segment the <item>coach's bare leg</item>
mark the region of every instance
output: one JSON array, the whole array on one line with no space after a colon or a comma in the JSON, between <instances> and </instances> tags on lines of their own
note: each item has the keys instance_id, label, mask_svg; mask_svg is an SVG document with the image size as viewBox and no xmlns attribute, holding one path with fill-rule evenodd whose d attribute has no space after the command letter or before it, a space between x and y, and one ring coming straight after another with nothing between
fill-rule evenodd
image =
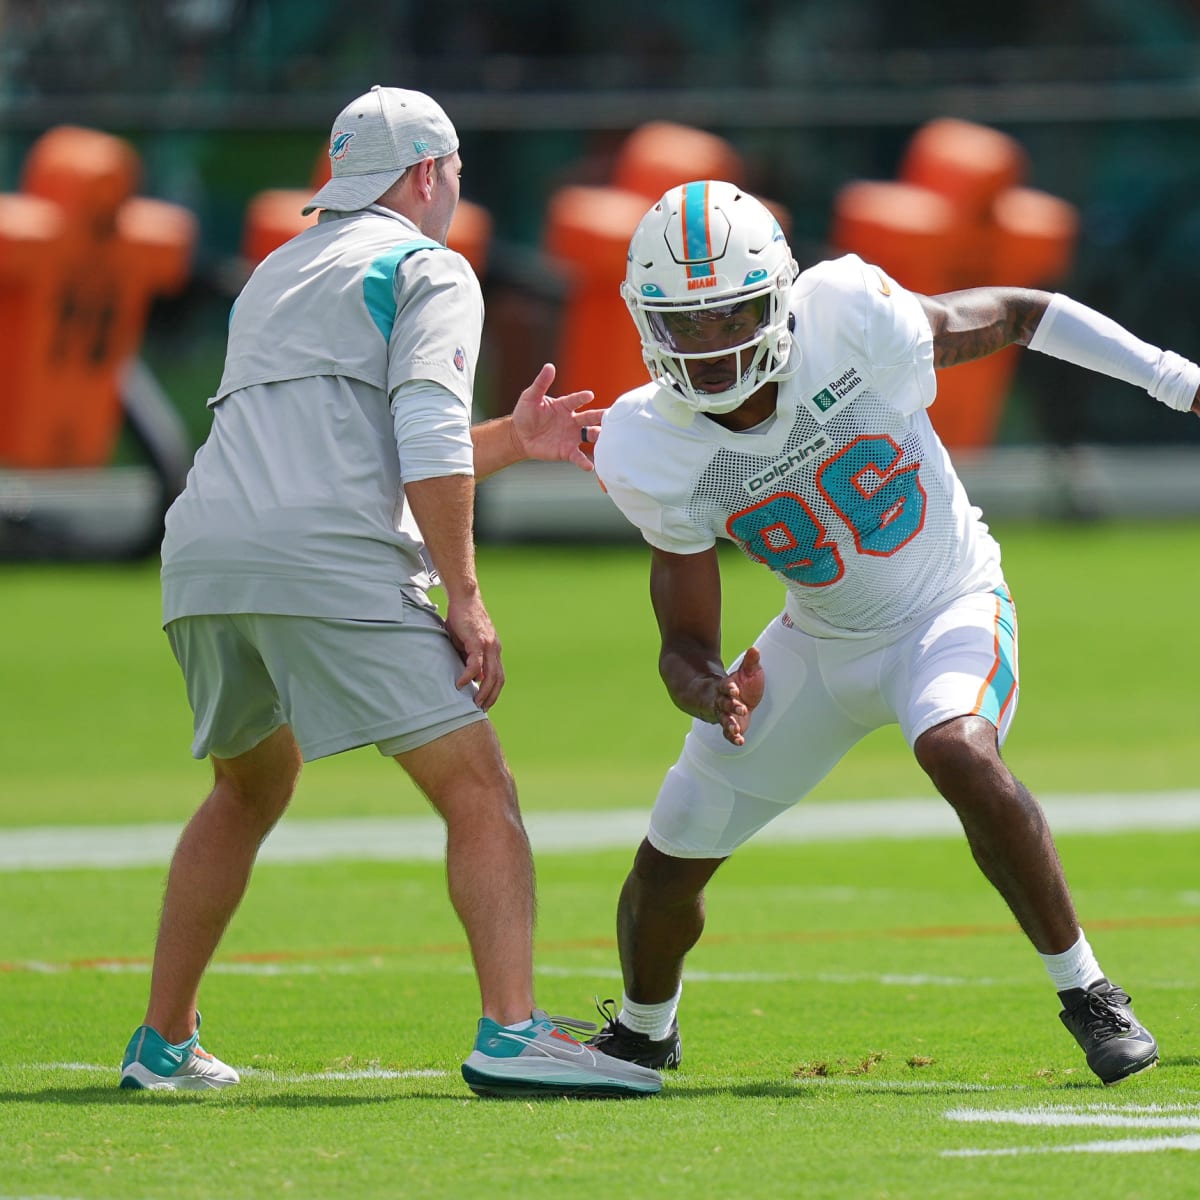
<instances>
[{"instance_id":1,"label":"coach's bare leg","mask_svg":"<svg viewBox=\"0 0 1200 1200\"><path fill-rule=\"evenodd\" d=\"M724 859L685 859L668 856L643 839L620 895L617 916L618 943L626 996L635 1003L650 1004L665 1002L675 996L680 985L685 956L701 937L705 922L704 888Z\"/></svg>"},{"instance_id":2,"label":"coach's bare leg","mask_svg":"<svg viewBox=\"0 0 1200 1200\"><path fill-rule=\"evenodd\" d=\"M532 946L535 911L534 874L531 852L518 807L516 788L490 721L478 721L397 758L447 824L447 877L450 897L470 944L480 989L483 1014L503 1025L528 1019L534 1004Z\"/></svg>"},{"instance_id":3,"label":"coach's bare leg","mask_svg":"<svg viewBox=\"0 0 1200 1200\"><path fill-rule=\"evenodd\" d=\"M1075 911L1052 835L1040 805L1028 789L1013 776L1000 757L995 728L982 717L961 717L946 722L919 736L914 748L917 760L958 815L978 866L1001 894L1036 950L1044 954L1060 954L1074 945L1080 934Z\"/></svg>"},{"instance_id":4,"label":"coach's bare leg","mask_svg":"<svg viewBox=\"0 0 1200 1200\"><path fill-rule=\"evenodd\" d=\"M302 764L300 751L288 726L282 726L244 755L229 759L212 758L215 780L212 791L186 826L174 854L167 881L151 979L150 1000L144 1021L170 1042L181 1043L194 1033L197 994L203 973L245 891L259 846L284 812L294 792Z\"/></svg>"}]
</instances>

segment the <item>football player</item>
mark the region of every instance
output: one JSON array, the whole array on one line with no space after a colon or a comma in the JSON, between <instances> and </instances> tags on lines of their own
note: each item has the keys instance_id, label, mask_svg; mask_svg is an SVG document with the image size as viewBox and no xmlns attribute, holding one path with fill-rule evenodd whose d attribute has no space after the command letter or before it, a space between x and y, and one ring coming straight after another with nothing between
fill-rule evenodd
<instances>
[{"instance_id":1,"label":"football player","mask_svg":"<svg viewBox=\"0 0 1200 1200\"><path fill-rule=\"evenodd\" d=\"M1018 699L1017 618L997 544L969 500L927 413L937 391L935 371L1018 344L1139 385L1172 409L1199 411L1200 366L1140 341L1111 320L1065 296L1024 288L983 287L937 296L918 295L853 254L799 271L777 221L759 201L727 182L701 180L671 189L646 214L631 239L623 295L639 332L651 382L619 398L608 413L596 449L596 469L609 495L652 547L651 598L661 633L660 672L673 702L695 720L664 780L619 900L617 922L625 996L592 1044L646 1067L676 1067L682 1054L677 1018L684 958L704 929L704 888L723 861L767 823L805 796L862 737L883 725L898 724L918 762L959 817L973 856L1040 955L1062 1002L1061 1018L1101 1080L1111 1084L1157 1063L1157 1041L1136 1019L1128 993L1106 978L1080 926L1044 811L1000 756ZM721 656L718 539L724 538L775 575L783 589L783 607L741 657L727 665Z\"/></svg>"}]
</instances>

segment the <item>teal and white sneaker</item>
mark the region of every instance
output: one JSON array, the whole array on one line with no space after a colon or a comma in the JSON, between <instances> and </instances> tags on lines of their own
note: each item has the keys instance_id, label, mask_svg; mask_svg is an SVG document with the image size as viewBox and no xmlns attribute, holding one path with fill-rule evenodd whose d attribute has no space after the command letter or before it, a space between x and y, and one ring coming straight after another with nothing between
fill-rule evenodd
<instances>
[{"instance_id":1,"label":"teal and white sneaker","mask_svg":"<svg viewBox=\"0 0 1200 1200\"><path fill-rule=\"evenodd\" d=\"M482 1097L519 1097L552 1096L620 1098L655 1094L662 1089L661 1076L654 1070L613 1058L576 1040L564 1027L595 1029L590 1023L548 1017L544 1011L534 1009L531 1027L519 1031L511 1030L487 1018L480 1018L474 1049L462 1066L462 1076L473 1092Z\"/></svg>"},{"instance_id":2,"label":"teal and white sneaker","mask_svg":"<svg viewBox=\"0 0 1200 1200\"><path fill-rule=\"evenodd\" d=\"M153 1028L143 1025L136 1030L127 1046L121 1070L120 1087L130 1089L173 1090L204 1090L224 1088L241 1082L236 1071L204 1050L198 1042L200 1018L197 1013L197 1030L187 1042L177 1045L169 1043Z\"/></svg>"}]
</instances>

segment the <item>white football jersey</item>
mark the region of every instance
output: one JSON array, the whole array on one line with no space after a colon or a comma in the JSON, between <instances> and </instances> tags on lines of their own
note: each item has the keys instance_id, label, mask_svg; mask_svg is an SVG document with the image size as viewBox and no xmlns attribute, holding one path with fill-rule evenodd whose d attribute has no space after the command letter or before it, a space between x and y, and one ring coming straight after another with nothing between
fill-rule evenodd
<instances>
[{"instance_id":1,"label":"white football jersey","mask_svg":"<svg viewBox=\"0 0 1200 1200\"><path fill-rule=\"evenodd\" d=\"M702 553L724 537L774 572L787 588L786 612L798 627L819 636L851 636L895 628L965 593L1001 585L1000 550L970 502L925 411L936 395L932 332L917 297L853 254L812 267L799 275L791 295L795 345L788 369L795 372L779 381L777 414L766 428L733 433L703 415L693 415L655 383L620 396L605 417L595 455L597 471L607 493L651 545L678 554Z\"/></svg>"}]
</instances>

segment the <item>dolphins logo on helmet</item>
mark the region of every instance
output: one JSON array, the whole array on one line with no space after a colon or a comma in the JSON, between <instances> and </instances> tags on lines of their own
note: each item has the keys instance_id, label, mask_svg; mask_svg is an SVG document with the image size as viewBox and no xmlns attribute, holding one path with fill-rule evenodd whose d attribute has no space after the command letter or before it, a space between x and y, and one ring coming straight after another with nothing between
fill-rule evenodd
<instances>
[{"instance_id":1,"label":"dolphins logo on helmet","mask_svg":"<svg viewBox=\"0 0 1200 1200\"><path fill-rule=\"evenodd\" d=\"M799 270L776 219L762 203L727 181L694 181L668 190L640 222L630 242L626 276L621 292L641 337L643 357L650 375L695 412L722 413L732 411L770 380L785 377L794 346L789 326L788 294ZM712 362L735 355L731 370L713 373Z\"/></svg>"}]
</instances>

